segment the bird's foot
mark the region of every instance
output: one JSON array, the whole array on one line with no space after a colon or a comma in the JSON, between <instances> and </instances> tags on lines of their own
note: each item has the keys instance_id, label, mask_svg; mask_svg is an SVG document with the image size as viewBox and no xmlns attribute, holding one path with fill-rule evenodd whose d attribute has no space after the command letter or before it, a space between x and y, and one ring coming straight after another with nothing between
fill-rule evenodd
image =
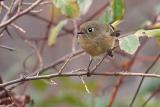
<instances>
[{"instance_id":1,"label":"bird's foot","mask_svg":"<svg viewBox=\"0 0 160 107\"><path fill-rule=\"evenodd\" d=\"M119 37L120 35L120 31L118 29L117 31L113 31L111 34L111 36Z\"/></svg>"},{"instance_id":2,"label":"bird's foot","mask_svg":"<svg viewBox=\"0 0 160 107\"><path fill-rule=\"evenodd\" d=\"M89 68L87 68L87 75L86 73L87 77L91 76L91 73Z\"/></svg>"},{"instance_id":3,"label":"bird's foot","mask_svg":"<svg viewBox=\"0 0 160 107\"><path fill-rule=\"evenodd\" d=\"M110 57L113 57L113 53L112 49L108 49L107 52Z\"/></svg>"}]
</instances>

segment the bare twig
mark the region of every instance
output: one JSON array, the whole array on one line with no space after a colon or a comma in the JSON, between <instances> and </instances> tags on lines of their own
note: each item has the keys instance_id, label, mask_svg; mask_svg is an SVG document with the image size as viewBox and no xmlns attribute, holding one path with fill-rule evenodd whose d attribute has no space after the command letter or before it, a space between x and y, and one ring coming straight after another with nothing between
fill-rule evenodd
<instances>
[{"instance_id":1,"label":"bare twig","mask_svg":"<svg viewBox=\"0 0 160 107\"><path fill-rule=\"evenodd\" d=\"M49 65L47 65L47 66L42 69L44 70L36 71L39 72L39 74L41 74L50 69L53 68L58 65L64 62L66 59L67 58L71 55L69 54L65 56L60 59L58 59L58 60L54 62ZM72 57L76 57L82 54L83 54L84 51L83 50L79 50L77 51L70 56Z\"/></svg>"},{"instance_id":2,"label":"bare twig","mask_svg":"<svg viewBox=\"0 0 160 107\"><path fill-rule=\"evenodd\" d=\"M77 21L75 20L73 20L74 29L74 33L72 43L72 52L75 52L76 50L76 45L77 41L76 43L77 37L77 31L78 33L77 26Z\"/></svg>"},{"instance_id":3,"label":"bare twig","mask_svg":"<svg viewBox=\"0 0 160 107\"><path fill-rule=\"evenodd\" d=\"M19 26L14 23L12 23L11 26L12 26L16 29L20 31L24 34L26 34L26 32L23 28Z\"/></svg>"},{"instance_id":4,"label":"bare twig","mask_svg":"<svg viewBox=\"0 0 160 107\"><path fill-rule=\"evenodd\" d=\"M117 80L115 87L113 89L112 93L110 97L109 103L107 107L112 107L114 100L115 102L116 96L120 87L123 82L124 77L122 76L120 76ZM134 55L127 66L129 66L126 68L120 67L123 68L124 71L129 72L132 66L135 62L137 60L137 56L139 52L146 43L148 39L144 40L138 48Z\"/></svg>"},{"instance_id":5,"label":"bare twig","mask_svg":"<svg viewBox=\"0 0 160 107\"><path fill-rule=\"evenodd\" d=\"M108 52L106 52L102 59L92 68L94 69L90 69L92 70L88 73L92 73L95 72L98 67L104 60L108 55ZM113 47L112 51L113 51L118 47Z\"/></svg>"},{"instance_id":6,"label":"bare twig","mask_svg":"<svg viewBox=\"0 0 160 107\"><path fill-rule=\"evenodd\" d=\"M15 51L15 49L7 46L1 45L0 44L0 48L6 49L10 51Z\"/></svg>"},{"instance_id":7,"label":"bare twig","mask_svg":"<svg viewBox=\"0 0 160 107\"><path fill-rule=\"evenodd\" d=\"M160 92L160 84L156 89L151 95L152 96L148 96L150 97L143 103L141 107L145 107L148 102L156 95Z\"/></svg>"},{"instance_id":8,"label":"bare twig","mask_svg":"<svg viewBox=\"0 0 160 107\"><path fill-rule=\"evenodd\" d=\"M92 93L90 92L88 87L85 81L84 80L84 79L81 75L80 78L88 94Z\"/></svg>"},{"instance_id":9,"label":"bare twig","mask_svg":"<svg viewBox=\"0 0 160 107\"><path fill-rule=\"evenodd\" d=\"M104 11L105 8L110 5L110 2L107 2L105 5L100 7L100 9L99 9L93 14L83 21L81 24L92 19L103 11Z\"/></svg>"},{"instance_id":10,"label":"bare twig","mask_svg":"<svg viewBox=\"0 0 160 107\"><path fill-rule=\"evenodd\" d=\"M52 2L53 1L47 0L45 1L40 3L39 5L51 4ZM26 5L28 5L26 6L33 4L28 2L24 2L21 4Z\"/></svg>"},{"instance_id":11,"label":"bare twig","mask_svg":"<svg viewBox=\"0 0 160 107\"><path fill-rule=\"evenodd\" d=\"M31 71L35 71L38 67L41 69L43 68L43 60L41 54L36 46L36 45L31 42L27 40L23 41L29 45L27 46L30 46L35 52L35 54L37 58L37 64L35 64L35 66L33 70Z\"/></svg>"},{"instance_id":12,"label":"bare twig","mask_svg":"<svg viewBox=\"0 0 160 107\"><path fill-rule=\"evenodd\" d=\"M64 69L71 59L72 57L72 55L70 55L68 59L66 61L61 68L58 73L61 74Z\"/></svg>"},{"instance_id":13,"label":"bare twig","mask_svg":"<svg viewBox=\"0 0 160 107\"><path fill-rule=\"evenodd\" d=\"M35 1L34 3L31 3L33 4L24 10L20 12L15 14L15 15L8 19L4 21L0 24L0 28L2 28L6 26L14 21L20 17L26 14L34 8L40 4L38 3L40 3L44 0L39 0Z\"/></svg>"},{"instance_id":14,"label":"bare twig","mask_svg":"<svg viewBox=\"0 0 160 107\"><path fill-rule=\"evenodd\" d=\"M40 20L47 23L50 23L50 21L48 19L44 18L43 17L33 13L28 13L27 15L31 16ZM62 29L66 32L70 34L73 34L73 31L64 27ZM56 25L56 23L54 22L51 23L52 25ZM53 12L52 11L52 13L53 13Z\"/></svg>"},{"instance_id":15,"label":"bare twig","mask_svg":"<svg viewBox=\"0 0 160 107\"><path fill-rule=\"evenodd\" d=\"M145 78L146 77L142 77L142 79L141 79L137 89L136 92L136 93L133 98L129 106L130 107L132 107L137 96L143 82ZM147 74L152 68L156 63L160 57L160 52L154 61L148 68L145 72Z\"/></svg>"},{"instance_id":16,"label":"bare twig","mask_svg":"<svg viewBox=\"0 0 160 107\"><path fill-rule=\"evenodd\" d=\"M2 84L0 84L0 87L4 87L12 85L18 83L27 81L36 80L45 79L49 79L57 77L63 77L76 76L80 76L87 75L87 72L86 71L82 72L75 72L71 71L73 72L62 73L62 74L57 73L45 75L37 76L29 76L24 78L20 78L6 82L5 82ZM103 76L134 76L145 77L149 77L160 78L160 75L158 74L153 74L149 73L151 74L139 73L132 73L116 72L107 72L103 73L99 72L96 73L97 72L93 73L90 75Z\"/></svg>"},{"instance_id":17,"label":"bare twig","mask_svg":"<svg viewBox=\"0 0 160 107\"><path fill-rule=\"evenodd\" d=\"M112 94L109 100L109 105L108 103L107 107L112 107L113 103L114 102L119 89L121 84L122 84L123 80L123 77L121 76L117 79L116 84L112 91Z\"/></svg>"}]
</instances>

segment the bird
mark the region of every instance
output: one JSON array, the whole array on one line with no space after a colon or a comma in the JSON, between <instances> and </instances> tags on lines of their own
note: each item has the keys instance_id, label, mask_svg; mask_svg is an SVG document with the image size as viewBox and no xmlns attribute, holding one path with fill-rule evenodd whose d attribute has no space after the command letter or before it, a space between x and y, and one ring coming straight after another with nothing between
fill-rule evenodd
<instances>
[{"instance_id":1,"label":"bird","mask_svg":"<svg viewBox=\"0 0 160 107\"><path fill-rule=\"evenodd\" d=\"M80 29L78 33L77 32L78 36L78 41L80 45L81 48L92 57L95 57L107 52L109 56L113 57L112 49L114 48L116 39L120 34L120 32L115 30L115 28L110 24L105 24L98 21L88 21L80 25Z\"/></svg>"}]
</instances>

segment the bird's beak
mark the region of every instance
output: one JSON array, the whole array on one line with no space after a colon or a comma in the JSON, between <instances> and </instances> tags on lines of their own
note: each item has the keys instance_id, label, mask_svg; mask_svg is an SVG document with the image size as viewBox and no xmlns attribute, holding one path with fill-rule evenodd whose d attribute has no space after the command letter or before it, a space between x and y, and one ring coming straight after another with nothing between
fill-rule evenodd
<instances>
[{"instance_id":1,"label":"bird's beak","mask_svg":"<svg viewBox=\"0 0 160 107\"><path fill-rule=\"evenodd\" d=\"M86 33L82 32L78 32L77 34L79 35L84 34Z\"/></svg>"}]
</instances>

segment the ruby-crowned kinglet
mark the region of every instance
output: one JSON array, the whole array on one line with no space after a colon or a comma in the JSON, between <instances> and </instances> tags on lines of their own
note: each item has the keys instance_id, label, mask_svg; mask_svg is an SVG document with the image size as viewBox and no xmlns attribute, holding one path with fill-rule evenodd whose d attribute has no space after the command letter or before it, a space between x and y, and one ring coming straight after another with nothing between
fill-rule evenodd
<instances>
[{"instance_id":1,"label":"ruby-crowned kinglet","mask_svg":"<svg viewBox=\"0 0 160 107\"><path fill-rule=\"evenodd\" d=\"M110 25L108 24L104 24L97 21L90 21L86 22L80 26L80 31L76 34L78 34L78 41L80 45L86 52L92 56L92 57L97 56L106 52L108 52L108 55L113 56L111 51L112 49L115 45L115 43L116 37L120 35L119 32L113 30L115 29Z\"/></svg>"}]
</instances>

